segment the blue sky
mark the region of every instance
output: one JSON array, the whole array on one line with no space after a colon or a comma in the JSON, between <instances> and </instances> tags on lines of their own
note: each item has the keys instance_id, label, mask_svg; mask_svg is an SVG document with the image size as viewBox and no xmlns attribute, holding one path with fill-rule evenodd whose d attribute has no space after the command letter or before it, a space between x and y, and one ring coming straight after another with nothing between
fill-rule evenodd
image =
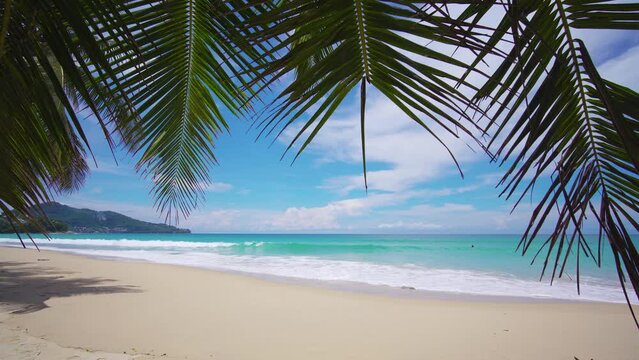
<instances>
[{"instance_id":1,"label":"blue sky","mask_svg":"<svg viewBox=\"0 0 639 360\"><path fill-rule=\"evenodd\" d=\"M181 220L179 227L188 227L195 232L346 233L522 233L535 201L524 203L510 215L512 203L498 196L499 192L495 187L504 169L500 168L479 151L474 151L463 141L449 141L450 148L460 162L465 175L463 180L445 149L376 91L370 91L367 103L367 152L369 172L369 193L365 193L361 168L361 150L359 140L359 101L355 96L349 97L320 133L317 139L291 167L289 158L279 160L292 134L287 132L270 146L272 138L254 141L257 134L244 119L231 119L231 134L222 134L215 148L220 165L211 167L210 172L213 182L207 191L206 202L187 219ZM135 159L122 152L117 152L118 166L103 139L101 131L89 117L85 125L98 163L81 191L58 198L60 202L76 207L117 211L136 218L156 222L163 221L153 207L149 182L134 172ZM639 90L639 35L625 31L585 31L581 32L604 77ZM595 229L589 224L586 229Z\"/></svg>"}]
</instances>

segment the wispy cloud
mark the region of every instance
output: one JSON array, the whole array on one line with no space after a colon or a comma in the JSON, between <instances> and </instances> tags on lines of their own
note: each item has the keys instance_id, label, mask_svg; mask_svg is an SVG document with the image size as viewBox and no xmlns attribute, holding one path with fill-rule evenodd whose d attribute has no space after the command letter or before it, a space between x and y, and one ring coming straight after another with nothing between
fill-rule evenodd
<instances>
[{"instance_id":1,"label":"wispy cloud","mask_svg":"<svg viewBox=\"0 0 639 360\"><path fill-rule=\"evenodd\" d=\"M97 173L109 174L114 175L135 175L135 171L130 167L123 164L116 164L114 160L107 161L109 160L96 159L96 162L89 160L88 163L91 171Z\"/></svg>"},{"instance_id":2,"label":"wispy cloud","mask_svg":"<svg viewBox=\"0 0 639 360\"><path fill-rule=\"evenodd\" d=\"M378 229L388 229L396 231L398 230L402 231L411 230L419 230L419 231L440 229L444 226L440 224L430 223L422 221L409 222L403 221L397 221L390 223L383 223L378 225Z\"/></svg>"},{"instance_id":3,"label":"wispy cloud","mask_svg":"<svg viewBox=\"0 0 639 360\"><path fill-rule=\"evenodd\" d=\"M375 194L365 197L342 200L330 202L327 205L318 207L292 207L288 208L282 212L276 214L262 224L264 228L274 230L292 231L297 230L331 230L344 229L346 224L356 218L369 213L374 209L387 206L399 204L409 198L416 196L416 193L409 192L398 196L394 194Z\"/></svg>"},{"instance_id":4,"label":"wispy cloud","mask_svg":"<svg viewBox=\"0 0 639 360\"><path fill-rule=\"evenodd\" d=\"M208 192L226 192L231 190L234 188L232 184L227 183L223 182L212 182L204 186L204 190Z\"/></svg>"},{"instance_id":5,"label":"wispy cloud","mask_svg":"<svg viewBox=\"0 0 639 360\"><path fill-rule=\"evenodd\" d=\"M367 111L366 152L369 169L368 173L369 189L390 192L406 191L433 179L458 174L453 159L444 146L418 124L411 120L389 100L378 96L373 98ZM340 118L333 119L325 125L311 146L309 151L320 158L321 162L338 162L357 164L362 162L359 115L353 112ZM482 158L481 153L473 151L468 145L473 142L460 134L461 140L437 127L434 123L426 122L449 147L462 166ZM347 194L351 191L365 188L361 170L351 175L329 177L321 187L338 192L343 195ZM288 141L296 130L291 130L284 141Z\"/></svg>"},{"instance_id":6,"label":"wispy cloud","mask_svg":"<svg viewBox=\"0 0 639 360\"><path fill-rule=\"evenodd\" d=\"M605 79L615 82L636 90L639 90L639 71L629 69L637 68L636 67L639 62L639 46L632 47L620 55L607 61L600 66L600 71Z\"/></svg>"}]
</instances>

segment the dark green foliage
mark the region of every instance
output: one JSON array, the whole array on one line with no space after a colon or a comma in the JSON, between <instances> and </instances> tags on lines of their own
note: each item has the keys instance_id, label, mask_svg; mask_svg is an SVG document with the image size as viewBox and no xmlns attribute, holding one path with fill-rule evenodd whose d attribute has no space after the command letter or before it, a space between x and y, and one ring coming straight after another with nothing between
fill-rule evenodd
<instances>
[{"instance_id":1,"label":"dark green foliage","mask_svg":"<svg viewBox=\"0 0 639 360\"><path fill-rule=\"evenodd\" d=\"M218 135L230 128L223 112L235 115L246 115L245 105L251 92L244 85L252 78L249 66L259 64L263 61L257 50L236 33L236 28L240 27L244 4L236 1L202 0L197 1L164 0L144 2L143 6L137 2L122 1L122 6L130 12L123 19L124 27L136 29L131 33L132 41L139 46L129 51L115 51L110 59L110 66L122 87L128 91L128 100L135 108L140 118L127 118L134 122L119 123L125 147L140 157L136 169L152 180L157 209L166 215L167 220L177 221L180 216L186 216L203 200L204 188L209 181L208 168L217 162L213 151ZM107 42L118 44L120 39L109 36Z\"/></svg>"},{"instance_id":2,"label":"dark green foliage","mask_svg":"<svg viewBox=\"0 0 639 360\"><path fill-rule=\"evenodd\" d=\"M521 251L525 254L534 240L539 238L542 227L554 215L554 230L534 258L542 258L544 272L551 270L551 280L563 276L568 258L575 255L577 259L576 275L579 292L579 258L589 258L599 265L603 246L607 242L616 260L621 284L624 288L627 280L639 297L639 256L629 234L638 231L639 199L639 94L625 87L606 81L598 72L584 43L572 35L572 26L599 28L638 28L638 4L612 5L597 1L529 1L527 6L513 7L511 12L505 15L487 43L497 45L509 41L513 43L511 52L501 60L497 69L475 95L475 102L482 103L491 116L486 131L494 134L489 146L507 170L500 183L503 187L502 194L519 202L532 193L538 180L546 174L551 173L551 184L544 188L520 244ZM582 232L583 223L589 217L596 219L601 227L597 249L591 249ZM470 18L481 19L482 13L477 8L465 14ZM489 46L475 61L475 65L491 52ZM616 11L602 13L604 9Z\"/></svg>"},{"instance_id":3,"label":"dark green foliage","mask_svg":"<svg viewBox=\"0 0 639 360\"><path fill-rule=\"evenodd\" d=\"M260 64L259 50L234 33L242 18L245 6L239 1L199 0L168 0L149 2L116 0L44 1L17 0L0 2L2 25L0 42L0 144L5 156L0 158L0 211L28 216L27 210L52 199L52 195L81 187L88 168L84 157L91 148L84 134L79 115L82 109L95 115L111 147L118 141L128 150L138 156L138 170L152 180L157 209L176 221L180 215L186 216L201 200L204 186L209 182L208 167L215 162L214 149L216 135L229 128L223 112L239 115L246 112L245 104L251 92L244 85L251 74L248 64Z\"/></svg>"},{"instance_id":4,"label":"dark green foliage","mask_svg":"<svg viewBox=\"0 0 639 360\"><path fill-rule=\"evenodd\" d=\"M362 147L365 178L366 172L364 137L366 86L372 86L380 91L445 147L434 130L439 127L458 138L458 129L470 135L478 128L468 114L480 110L459 90L458 85L471 86L448 72L441 70L440 66L454 66L465 70L469 66L445 51L420 45L431 41L444 44L452 48L466 46L478 50L481 43L472 32L457 32L449 30L454 21L449 17L431 16L419 22L415 21L419 8L411 2L400 2L369 0L342 1L297 0L284 2L277 9L251 19L247 24L251 29L247 37L263 43L273 43L271 53L281 54L265 66L257 79L268 84L292 73L296 76L277 96L259 124L263 133L279 135L295 121L308 112L313 115L307 118L286 151L301 141L295 158L307 147L349 93L359 85L361 107ZM415 56L430 59L428 64L418 61Z\"/></svg>"}]
</instances>

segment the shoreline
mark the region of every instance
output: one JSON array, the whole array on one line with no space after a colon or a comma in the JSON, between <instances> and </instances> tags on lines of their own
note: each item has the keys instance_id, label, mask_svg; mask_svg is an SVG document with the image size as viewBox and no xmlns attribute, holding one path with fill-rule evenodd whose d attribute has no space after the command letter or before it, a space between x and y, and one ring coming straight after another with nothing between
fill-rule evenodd
<instances>
[{"instance_id":1,"label":"shoreline","mask_svg":"<svg viewBox=\"0 0 639 360\"><path fill-rule=\"evenodd\" d=\"M309 287L334 291L397 298L446 301L496 303L511 303L534 304L540 303L557 304L579 304L583 303L598 304L621 304L626 305L626 303L585 299L569 299L546 297L530 297L507 295L492 295L445 291L440 291L417 289L406 286L398 287L382 284L372 284L364 282L340 280L329 280L301 278L218 268L214 268L185 264L166 263L141 259L136 259L120 257L78 253L47 249L42 251L52 251L99 260L119 262L119 261L144 264L152 264L165 265L171 267L197 269L222 274L228 274L287 285Z\"/></svg>"},{"instance_id":2,"label":"shoreline","mask_svg":"<svg viewBox=\"0 0 639 360\"><path fill-rule=\"evenodd\" d=\"M34 347L46 352L60 347L91 359L98 358L96 351L139 359L180 359L187 358L246 359L410 359L432 358L453 359L547 359L598 358L633 359L639 351L639 336L625 304L582 302L505 302L440 299L365 293L276 281L246 275L185 266L136 261L107 260L57 251L28 251L0 246L2 315L0 321L0 358L21 358L9 351ZM11 313L21 306L23 311Z\"/></svg>"},{"instance_id":3,"label":"shoreline","mask_svg":"<svg viewBox=\"0 0 639 360\"><path fill-rule=\"evenodd\" d=\"M463 301L497 303L576 303L613 304L627 304L624 302L599 300L583 298L565 298L553 297L486 294L463 292L417 289L407 285L401 286L394 286L383 284L375 284L359 281L317 279L279 275L196 265L192 264L181 264L144 259L123 257L85 253L81 251L72 251L50 248L40 250L44 252L54 252L100 260L131 263L152 264L180 267L230 274L286 284L357 293L404 298L450 301ZM2 244L0 247L23 249L22 247ZM542 281L537 282L551 287L551 285ZM639 304L631 298L634 306ZM26 248L26 250L38 250Z\"/></svg>"}]
</instances>

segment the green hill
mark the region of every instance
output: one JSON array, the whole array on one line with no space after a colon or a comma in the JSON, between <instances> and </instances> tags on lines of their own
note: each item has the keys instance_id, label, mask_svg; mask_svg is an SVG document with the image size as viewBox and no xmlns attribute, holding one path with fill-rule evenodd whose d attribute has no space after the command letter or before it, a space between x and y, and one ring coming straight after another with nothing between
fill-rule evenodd
<instances>
[{"instance_id":1,"label":"green hill","mask_svg":"<svg viewBox=\"0 0 639 360\"><path fill-rule=\"evenodd\" d=\"M137 220L113 211L98 211L87 209L78 209L55 202L51 202L41 205L44 212L53 223L57 225L55 229L48 229L51 231L61 230L65 228L72 232L83 233L190 233L189 229L180 229L169 225L158 223L153 223ZM5 219L0 218L0 232L14 232ZM27 224L28 229L31 227Z\"/></svg>"}]
</instances>

